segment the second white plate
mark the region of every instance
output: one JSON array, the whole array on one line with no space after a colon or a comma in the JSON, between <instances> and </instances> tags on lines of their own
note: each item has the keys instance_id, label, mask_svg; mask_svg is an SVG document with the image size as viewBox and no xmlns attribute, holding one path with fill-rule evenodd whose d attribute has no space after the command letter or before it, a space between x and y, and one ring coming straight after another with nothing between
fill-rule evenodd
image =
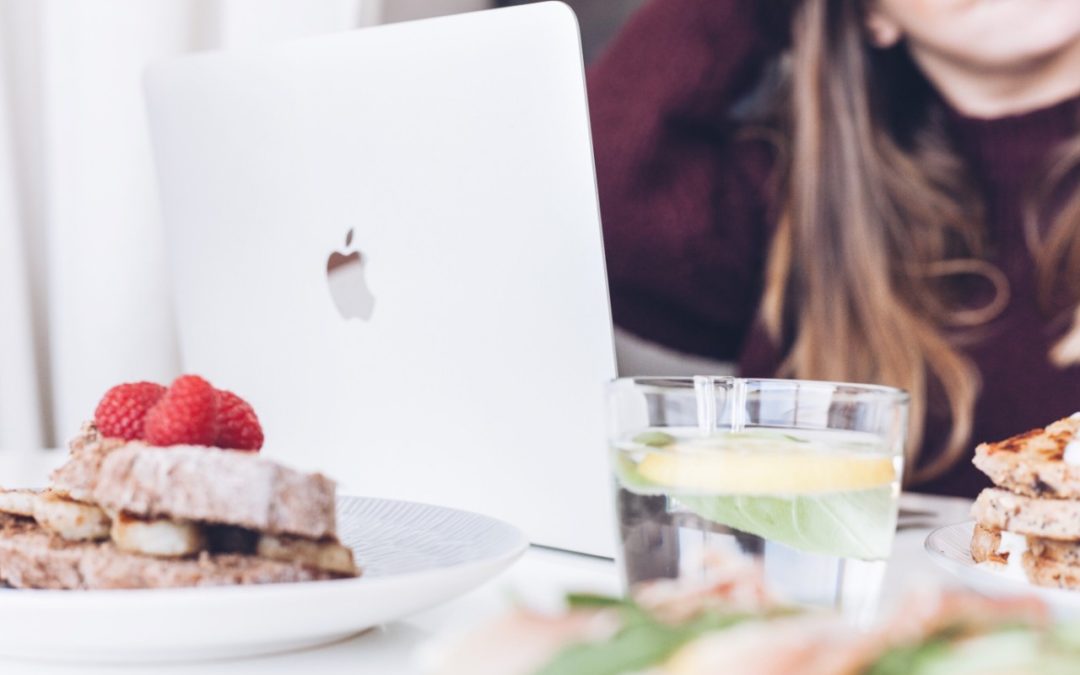
<instances>
[{"instance_id":1,"label":"second white plate","mask_svg":"<svg viewBox=\"0 0 1080 675\"><path fill-rule=\"evenodd\" d=\"M973 521L938 528L930 533L925 542L925 549L935 563L952 573L966 586L985 595L995 597L1023 595L1032 595L1044 600L1058 618L1074 618L1080 616L1080 591L1075 591L1041 587L991 566L976 563L971 555L970 546L974 525Z\"/></svg>"},{"instance_id":2,"label":"second white plate","mask_svg":"<svg viewBox=\"0 0 1080 675\"><path fill-rule=\"evenodd\" d=\"M529 543L519 530L496 519L472 513L416 503L343 496L338 503L338 528L342 542L351 547L365 574L357 579L259 586L152 590L74 591L0 590L0 655L37 659L105 662L199 660L279 652L339 640L374 625L398 619L458 596L496 575L523 553Z\"/></svg>"}]
</instances>

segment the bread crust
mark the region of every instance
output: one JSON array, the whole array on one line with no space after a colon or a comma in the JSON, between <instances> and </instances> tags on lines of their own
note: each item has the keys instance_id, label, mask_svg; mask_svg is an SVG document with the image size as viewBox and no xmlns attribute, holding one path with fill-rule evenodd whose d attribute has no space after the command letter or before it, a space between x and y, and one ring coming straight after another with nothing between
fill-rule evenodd
<instances>
[{"instance_id":1,"label":"bread crust","mask_svg":"<svg viewBox=\"0 0 1080 675\"><path fill-rule=\"evenodd\" d=\"M53 490L77 500L86 502L91 500L100 470L101 465L107 455L118 448L130 445L121 439L103 437L92 422L86 422L83 426L79 434L69 442L70 453L68 461L53 471L50 477L50 485Z\"/></svg>"},{"instance_id":2,"label":"bread crust","mask_svg":"<svg viewBox=\"0 0 1080 675\"><path fill-rule=\"evenodd\" d=\"M976 447L973 464L998 486L1026 496L1068 499L1080 499L1080 466L1064 462L1065 448L1080 435L1080 417L1073 416L1056 421L1043 429L1036 429L996 443L983 443Z\"/></svg>"},{"instance_id":3,"label":"bread crust","mask_svg":"<svg viewBox=\"0 0 1080 675\"><path fill-rule=\"evenodd\" d=\"M339 576L296 564L236 554L204 554L188 559L162 559L122 552L111 543L67 542L46 532L31 520L0 514L0 580L15 588L66 590L125 589L141 588L146 589L278 583L324 580Z\"/></svg>"},{"instance_id":4,"label":"bread crust","mask_svg":"<svg viewBox=\"0 0 1080 675\"><path fill-rule=\"evenodd\" d=\"M988 562L1007 563L1007 557L1000 554L1001 531L989 528L976 524L973 530L971 546L971 554L976 563Z\"/></svg>"}]
</instances>

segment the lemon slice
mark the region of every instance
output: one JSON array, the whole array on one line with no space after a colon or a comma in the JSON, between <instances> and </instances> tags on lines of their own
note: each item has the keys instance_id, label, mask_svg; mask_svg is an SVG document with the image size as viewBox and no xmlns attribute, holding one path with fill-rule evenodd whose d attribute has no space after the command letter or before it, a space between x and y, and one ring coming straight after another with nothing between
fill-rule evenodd
<instances>
[{"instance_id":1,"label":"lemon slice","mask_svg":"<svg viewBox=\"0 0 1080 675\"><path fill-rule=\"evenodd\" d=\"M670 447L662 451L648 454L636 467L637 474L650 483L682 493L709 494L796 495L869 489L889 485L897 478L895 465L890 457L826 453L810 450L775 452L740 452L736 451L680 452L678 448Z\"/></svg>"}]
</instances>

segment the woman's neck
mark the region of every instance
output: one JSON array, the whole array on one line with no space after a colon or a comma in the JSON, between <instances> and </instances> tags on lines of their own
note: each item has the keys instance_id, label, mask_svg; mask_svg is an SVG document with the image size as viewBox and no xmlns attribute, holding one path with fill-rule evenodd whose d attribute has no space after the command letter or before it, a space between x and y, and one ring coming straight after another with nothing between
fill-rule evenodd
<instances>
[{"instance_id":1,"label":"woman's neck","mask_svg":"<svg viewBox=\"0 0 1080 675\"><path fill-rule=\"evenodd\" d=\"M1080 40L1064 49L1011 67L976 67L969 64L962 64L939 53L930 53L916 49L911 50L912 57L945 99L960 112L973 117L992 118L1018 114L1045 107L1080 94Z\"/></svg>"}]
</instances>

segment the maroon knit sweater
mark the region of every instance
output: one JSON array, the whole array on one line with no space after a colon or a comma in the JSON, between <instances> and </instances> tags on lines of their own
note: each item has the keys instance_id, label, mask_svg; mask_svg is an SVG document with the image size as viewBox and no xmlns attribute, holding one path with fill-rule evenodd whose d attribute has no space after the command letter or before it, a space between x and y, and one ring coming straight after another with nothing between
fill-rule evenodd
<instances>
[{"instance_id":1,"label":"maroon knit sweater","mask_svg":"<svg viewBox=\"0 0 1080 675\"><path fill-rule=\"evenodd\" d=\"M756 0L652 0L631 22L589 74L589 91L613 314L618 325L642 337L684 352L739 362L743 375L773 376L782 356L765 335L757 320L767 249L775 222L776 196L769 188L773 154L761 143L734 139L730 108L755 82L770 51L754 20ZM1080 97L1041 110L985 121L949 111L948 128L984 197L991 261L1007 275L1012 296L1005 311L985 327L980 341L961 347L982 373L982 390L976 406L973 442L1002 439L1080 410L1080 367L1057 368L1048 361L1048 351L1069 323L1043 315L1036 302L1033 261L1024 240L1021 210L1033 176L1040 176L1054 147L1080 132ZM989 481L964 460L946 475L916 489L972 497ZM922 456L931 457L941 450L949 427L947 411L931 398Z\"/></svg>"}]
</instances>

